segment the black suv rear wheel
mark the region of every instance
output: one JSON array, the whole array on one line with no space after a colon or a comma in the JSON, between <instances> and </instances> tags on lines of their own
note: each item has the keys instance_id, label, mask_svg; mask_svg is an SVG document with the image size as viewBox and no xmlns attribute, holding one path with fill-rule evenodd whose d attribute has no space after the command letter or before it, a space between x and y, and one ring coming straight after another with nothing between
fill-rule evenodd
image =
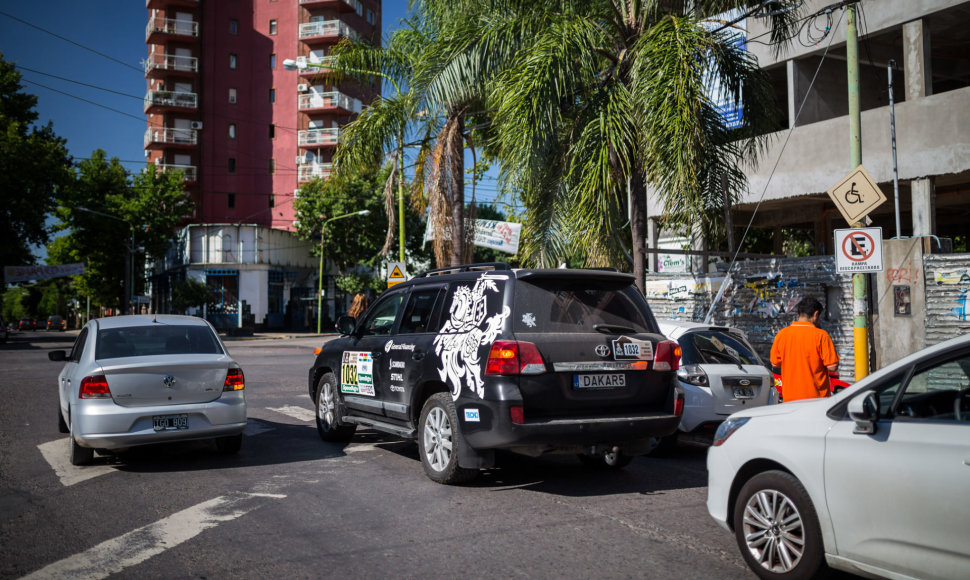
<instances>
[{"instance_id":1,"label":"black suv rear wheel","mask_svg":"<svg viewBox=\"0 0 970 580\"><path fill-rule=\"evenodd\" d=\"M343 412L342 405L339 400L338 389L334 373L329 372L322 375L318 381L316 392L316 424L319 436L322 440L330 442L345 442L350 440L354 435L356 428L356 424L344 424L341 419Z\"/></svg>"},{"instance_id":2,"label":"black suv rear wheel","mask_svg":"<svg viewBox=\"0 0 970 580\"><path fill-rule=\"evenodd\" d=\"M477 475L478 470L458 467L458 459L460 446L465 444L457 428L458 424L457 414L450 393L436 393L427 400L422 409L419 422L418 441L421 459L426 473L433 481L444 484L455 484L469 481Z\"/></svg>"}]
</instances>

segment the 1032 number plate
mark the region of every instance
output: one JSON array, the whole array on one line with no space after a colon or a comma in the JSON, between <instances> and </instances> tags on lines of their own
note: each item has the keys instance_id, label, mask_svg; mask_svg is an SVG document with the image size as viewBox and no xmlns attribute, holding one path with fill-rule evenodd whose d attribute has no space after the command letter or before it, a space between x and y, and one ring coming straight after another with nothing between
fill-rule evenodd
<instances>
[{"instance_id":1,"label":"1032 number plate","mask_svg":"<svg viewBox=\"0 0 970 580\"><path fill-rule=\"evenodd\" d=\"M177 415L167 415L153 416L153 425L155 431L167 431L186 430L189 428L188 423L188 414L179 414Z\"/></svg>"}]
</instances>

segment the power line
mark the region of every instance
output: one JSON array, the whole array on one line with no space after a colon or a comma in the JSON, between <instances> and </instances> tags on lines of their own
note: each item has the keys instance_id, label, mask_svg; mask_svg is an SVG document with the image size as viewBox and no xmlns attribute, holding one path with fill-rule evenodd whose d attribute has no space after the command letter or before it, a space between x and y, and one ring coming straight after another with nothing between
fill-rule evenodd
<instances>
[{"instance_id":1,"label":"power line","mask_svg":"<svg viewBox=\"0 0 970 580\"><path fill-rule=\"evenodd\" d=\"M142 68L137 67L81 44L43 28L21 19L1 10L0 15L4 16L45 33L50 35L107 59L132 69L143 72Z\"/></svg>"},{"instance_id":2,"label":"power line","mask_svg":"<svg viewBox=\"0 0 970 580\"><path fill-rule=\"evenodd\" d=\"M145 118L136 116L83 98L36 82L28 79L22 79L27 83L73 98L98 107L135 119L143 123L147 122Z\"/></svg>"}]
</instances>

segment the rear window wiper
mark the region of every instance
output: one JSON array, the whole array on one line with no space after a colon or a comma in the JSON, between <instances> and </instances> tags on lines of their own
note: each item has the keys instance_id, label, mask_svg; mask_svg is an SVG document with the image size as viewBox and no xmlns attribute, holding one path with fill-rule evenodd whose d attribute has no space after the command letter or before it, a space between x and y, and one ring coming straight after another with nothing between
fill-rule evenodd
<instances>
[{"instance_id":1,"label":"rear window wiper","mask_svg":"<svg viewBox=\"0 0 970 580\"><path fill-rule=\"evenodd\" d=\"M595 324L592 329L605 334L612 334L625 332L630 333L637 333L636 329L632 327L620 325L606 324Z\"/></svg>"}]
</instances>

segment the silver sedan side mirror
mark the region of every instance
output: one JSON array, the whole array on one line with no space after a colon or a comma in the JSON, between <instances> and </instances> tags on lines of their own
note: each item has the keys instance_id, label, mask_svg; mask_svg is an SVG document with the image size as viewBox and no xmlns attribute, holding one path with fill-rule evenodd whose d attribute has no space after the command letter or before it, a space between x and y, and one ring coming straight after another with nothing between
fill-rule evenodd
<instances>
[{"instance_id":1,"label":"silver sedan side mirror","mask_svg":"<svg viewBox=\"0 0 970 580\"><path fill-rule=\"evenodd\" d=\"M876 433L876 425L879 415L879 401L875 391L868 390L852 398L849 402L847 407L849 416L856 422L856 426L853 432L857 434L866 434L870 435Z\"/></svg>"}]
</instances>

